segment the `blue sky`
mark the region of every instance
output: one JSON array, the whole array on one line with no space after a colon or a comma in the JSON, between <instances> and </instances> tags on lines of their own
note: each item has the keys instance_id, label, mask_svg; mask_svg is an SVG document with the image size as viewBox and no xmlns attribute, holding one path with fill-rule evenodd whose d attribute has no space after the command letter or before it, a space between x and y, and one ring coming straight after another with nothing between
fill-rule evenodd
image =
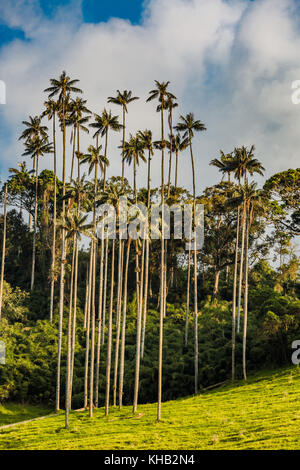
<instances>
[{"instance_id":1,"label":"blue sky","mask_svg":"<svg viewBox=\"0 0 300 470\"><path fill-rule=\"evenodd\" d=\"M140 0L82 0L82 21L88 23L92 23L107 22L111 17L116 17L128 20L133 24L139 23L141 19L143 9L144 1ZM20 39L24 39L24 33L22 30L10 28L2 22L0 17L0 46L9 42L17 38ZM49 18L53 17L58 7L65 6L69 3L69 0L40 0L40 6L45 16Z\"/></svg>"}]
</instances>

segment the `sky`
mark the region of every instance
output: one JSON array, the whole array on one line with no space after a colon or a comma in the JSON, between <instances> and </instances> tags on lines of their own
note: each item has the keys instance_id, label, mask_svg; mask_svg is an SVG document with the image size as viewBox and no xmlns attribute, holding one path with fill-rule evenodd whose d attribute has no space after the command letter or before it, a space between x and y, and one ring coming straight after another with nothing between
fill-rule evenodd
<instances>
[{"instance_id":1,"label":"sky","mask_svg":"<svg viewBox=\"0 0 300 470\"><path fill-rule=\"evenodd\" d=\"M130 105L127 120L127 133L148 128L152 129L156 140L160 137L160 122L154 103L146 103L146 99L156 80L170 82L169 88L176 96L179 104L174 117L175 124L180 114L191 112L206 125L207 131L195 136L194 144L197 192L201 192L206 186L215 184L218 178L217 170L209 165L210 160L218 157L220 148L226 153L238 146L255 144L257 157L266 169L266 177L285 169L299 167L300 137L300 106L292 103L292 82L300 79L299 49L300 2L296 0L180 0L115 1L93 0L8 0L0 3L0 79L7 84L7 104L0 106L0 176L2 180L7 177L9 168L24 160L22 143L17 140L22 131L22 120L41 113L47 95L43 91L49 84L49 79L58 76L65 69L71 78L78 78L89 108L94 112L100 113L104 107L111 108L114 114L120 114L120 108L107 104L107 97L115 94L117 89L128 89L141 98ZM121 174L120 133L109 137L108 155L111 163L107 176ZM179 183L191 189L191 171L189 157L188 152L180 157ZM160 160L158 155L153 158L152 184L159 184ZM139 185L146 185L146 166L138 168ZM50 155L41 160L41 168L51 168L52 162ZM91 136L82 136L82 150L86 150L91 141ZM128 168L127 175L131 180L132 169ZM263 178L258 178L258 183L263 185ZM71 152L68 148L69 164Z\"/></svg>"}]
</instances>

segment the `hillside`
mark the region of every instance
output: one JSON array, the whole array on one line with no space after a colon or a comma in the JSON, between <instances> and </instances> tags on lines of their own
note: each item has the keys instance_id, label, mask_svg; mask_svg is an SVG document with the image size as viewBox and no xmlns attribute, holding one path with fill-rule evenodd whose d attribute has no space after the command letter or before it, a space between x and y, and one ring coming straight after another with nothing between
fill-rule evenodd
<instances>
[{"instance_id":1,"label":"hillside","mask_svg":"<svg viewBox=\"0 0 300 470\"><path fill-rule=\"evenodd\" d=\"M72 412L69 430L64 429L64 414L6 429L0 431L0 449L165 449L201 450L206 449L299 449L300 389L300 369L296 367L270 372L266 372L250 377L248 383L239 382L234 386L230 385L192 397L164 403L161 423L156 424L156 404L139 405L137 415L132 417L132 407L125 407L121 412L117 409L112 409L108 419L103 416L103 409L96 410L94 418L89 420L87 412ZM0 425L6 423L4 409L0 407Z\"/></svg>"}]
</instances>

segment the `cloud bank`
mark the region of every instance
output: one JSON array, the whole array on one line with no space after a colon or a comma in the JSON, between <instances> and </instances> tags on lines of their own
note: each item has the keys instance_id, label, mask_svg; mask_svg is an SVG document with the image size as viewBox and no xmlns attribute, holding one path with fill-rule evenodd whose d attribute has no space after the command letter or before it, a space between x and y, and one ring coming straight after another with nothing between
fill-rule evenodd
<instances>
[{"instance_id":1,"label":"cloud bank","mask_svg":"<svg viewBox=\"0 0 300 470\"><path fill-rule=\"evenodd\" d=\"M194 138L198 192L216 181L216 169L209 167L209 161L218 156L219 148L229 153L235 146L255 144L257 156L267 169L267 176L286 168L299 166L300 122L300 106L293 105L291 99L291 83L300 78L299 51L300 47L299 22L300 13L297 0L195 0L151 0L147 2L141 24L133 25L127 21L114 18L105 23L87 24L82 21L80 0L72 1L68 7L60 8L51 20L43 15L37 0L13 0L0 5L0 18L10 27L22 29L25 34L25 41L16 40L0 48L0 79L7 83L7 105L0 107L1 164L3 177L7 176L7 168L22 160L22 145L17 141L22 129L21 121L31 115L39 114L46 96L42 91L49 85L49 77L57 77L64 69L73 78L79 79L90 109L99 114L107 103L107 97L113 95L116 89L128 89L141 98L129 107L127 132L134 132L139 129L151 128L158 140L160 122L153 103L144 103L155 79L162 81L171 80L170 89L177 97L180 105L173 120L175 124L179 115L193 111L196 117L205 123L207 130ZM109 156L111 163L108 176L122 173L119 145L120 135L110 135ZM191 187L189 155L184 154L180 163L180 184ZM153 161L153 184L159 184L159 154ZM146 168L139 167L140 186L146 182ZM91 137L82 137L83 150L89 145ZM46 157L41 167L51 167L50 157ZM121 109L112 105L113 112L118 115ZM132 172L131 168L126 172L130 178Z\"/></svg>"}]
</instances>

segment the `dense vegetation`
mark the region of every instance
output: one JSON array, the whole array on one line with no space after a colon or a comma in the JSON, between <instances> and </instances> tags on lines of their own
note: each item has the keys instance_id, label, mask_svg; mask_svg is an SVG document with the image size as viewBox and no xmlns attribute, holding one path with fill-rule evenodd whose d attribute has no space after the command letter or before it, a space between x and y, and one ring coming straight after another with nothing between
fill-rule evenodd
<instances>
[{"instance_id":1,"label":"dense vegetation","mask_svg":"<svg viewBox=\"0 0 300 470\"><path fill-rule=\"evenodd\" d=\"M126 122L129 104L137 99L127 90L107 100L122 109L122 119L105 109L100 115L91 113L75 81L63 73L58 80L52 79L43 113L24 122L25 129L21 137L25 146L24 155L33 157L33 170L28 170L25 162L20 163L18 169L10 168L11 175L3 185L2 194L4 208L1 227L2 259L0 294L0 338L6 345L6 366L0 365L0 401L40 402L59 409L65 406L67 427L71 408L88 408L92 417L95 407L104 405L107 416L111 400L114 405L132 404L135 413L138 403L158 402L158 421L161 416L161 400L171 400L228 379L247 378L247 371L290 364L292 341L299 338L300 310L299 262L293 246L294 237L300 233L299 200L300 170L288 170L270 177L260 190L250 178L256 174L264 174L263 164L255 157L255 148L241 147L210 161L223 175L222 180L198 194L197 186L201 173L194 163L193 144L197 132L206 131L203 123L195 119L192 113L179 116L178 124L174 126L176 97L168 91L169 82L156 84L147 101L158 100L157 110L161 120L161 137L154 142L150 129L126 137ZM97 206L108 202L118 209L118 198L126 193L130 210L139 201L145 202L150 214L152 202L190 204L192 214L196 214L196 203L205 204L205 238L203 248L185 250L185 240L176 240L171 229L171 240L114 240L97 238ZM120 167L121 176L107 177L110 151L108 135L112 132L122 132ZM192 193L180 186L180 167L183 157L191 160ZM155 153L160 153L162 183L158 189L150 186L152 158ZM80 141L81 132L88 132L93 129L94 144L84 154ZM147 161L148 187L138 188L138 167ZM54 170L39 171L39 158L46 154L53 156ZM133 166L133 188L125 176L127 164ZM62 160L62 179L57 176L57 158ZM61 130L63 149L58 149L57 134ZM51 132L44 124L47 117L52 124ZM67 182L68 159L70 164L70 176ZM82 171L94 176L89 181Z\"/></svg>"}]
</instances>

